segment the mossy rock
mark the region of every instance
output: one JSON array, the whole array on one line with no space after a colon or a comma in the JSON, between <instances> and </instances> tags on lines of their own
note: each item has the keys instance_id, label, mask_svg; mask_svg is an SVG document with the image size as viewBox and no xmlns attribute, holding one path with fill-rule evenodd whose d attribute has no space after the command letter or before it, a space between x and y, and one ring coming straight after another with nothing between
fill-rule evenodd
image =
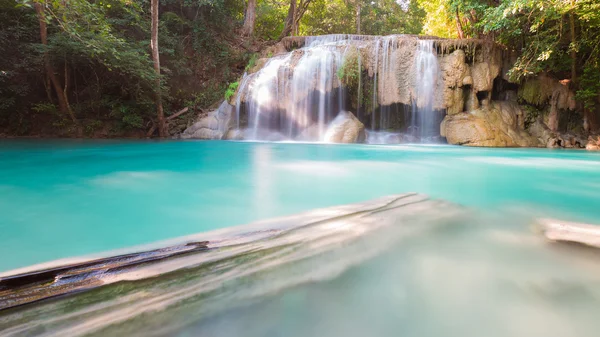
<instances>
[{"instance_id":1,"label":"mossy rock","mask_svg":"<svg viewBox=\"0 0 600 337\"><path fill-rule=\"evenodd\" d=\"M518 93L518 97L523 101L529 104L537 106L541 106L546 104L548 100L552 95L554 88L554 83L546 77L539 77L537 78L529 79L524 82L520 87Z\"/></svg>"}]
</instances>

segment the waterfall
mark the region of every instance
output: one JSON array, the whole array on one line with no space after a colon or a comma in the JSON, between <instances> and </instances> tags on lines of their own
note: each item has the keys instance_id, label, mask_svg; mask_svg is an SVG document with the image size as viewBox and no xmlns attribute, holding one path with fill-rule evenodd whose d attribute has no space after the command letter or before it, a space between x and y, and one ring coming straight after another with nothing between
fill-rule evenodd
<instances>
[{"instance_id":1,"label":"waterfall","mask_svg":"<svg viewBox=\"0 0 600 337\"><path fill-rule=\"evenodd\" d=\"M237 129L240 129L241 124L240 126L241 106L242 106L241 101L241 95L237 95L236 100L236 123ZM246 87L249 79L251 77L247 76L247 74L248 73L244 73L239 89L239 93L245 92Z\"/></svg>"},{"instance_id":2,"label":"waterfall","mask_svg":"<svg viewBox=\"0 0 600 337\"><path fill-rule=\"evenodd\" d=\"M394 87L389 85L394 82L395 82L393 78L395 74L391 71L392 63L392 56L391 54L395 48L395 43L396 39L393 36L389 37L385 37L383 40L383 50L381 66L383 67L382 72L380 89L384 96L390 90L394 90ZM385 105L383 106L380 105L380 113L379 130L386 130L390 128L389 121L389 114L390 112L389 107Z\"/></svg>"},{"instance_id":3,"label":"waterfall","mask_svg":"<svg viewBox=\"0 0 600 337\"><path fill-rule=\"evenodd\" d=\"M305 38L304 47L270 58L259 72L244 75L235 100L235 109L238 128L248 127L247 137L256 140L300 140L326 141L326 134L333 120L343 111L349 111L373 130L397 133L409 133L417 137L426 137L440 127L435 125L435 118L429 118L434 111L435 89L440 75L433 40L421 40L413 36L394 35L385 37L350 35L328 35ZM349 68L353 91L349 88L348 79L339 74L348 74ZM411 111L412 118L403 118L404 110ZM247 125L241 125L242 116L247 116Z\"/></svg>"},{"instance_id":4,"label":"waterfall","mask_svg":"<svg viewBox=\"0 0 600 337\"><path fill-rule=\"evenodd\" d=\"M434 130L439 129L439 124L435 125L435 119L433 106L435 91L437 84L439 69L438 61L433 44L433 40L418 40L417 52L415 58L415 71L416 84L414 89L415 93L412 104L413 106L412 110L413 118L411 118L411 129L413 136L417 136L423 139L433 134Z\"/></svg>"},{"instance_id":5,"label":"waterfall","mask_svg":"<svg viewBox=\"0 0 600 337\"><path fill-rule=\"evenodd\" d=\"M380 41L375 41L375 63L374 68L375 68L374 72L373 91L372 105L371 120L371 129L375 129L376 125L375 118L376 113L375 113L378 106L378 90L379 86L378 85L379 63L379 59Z\"/></svg>"}]
</instances>

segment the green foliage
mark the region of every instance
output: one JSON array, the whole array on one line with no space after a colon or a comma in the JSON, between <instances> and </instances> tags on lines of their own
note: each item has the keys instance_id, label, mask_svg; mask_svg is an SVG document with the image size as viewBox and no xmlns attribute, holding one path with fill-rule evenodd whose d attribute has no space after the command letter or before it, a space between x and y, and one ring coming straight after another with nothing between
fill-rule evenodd
<instances>
[{"instance_id":1,"label":"green foliage","mask_svg":"<svg viewBox=\"0 0 600 337\"><path fill-rule=\"evenodd\" d=\"M58 110L55 104L51 103L41 102L40 103L36 103L32 105L31 109L36 112L39 113L54 115L58 115Z\"/></svg>"},{"instance_id":2,"label":"green foliage","mask_svg":"<svg viewBox=\"0 0 600 337\"><path fill-rule=\"evenodd\" d=\"M338 69L336 74L341 83L347 90L350 100L351 106L356 109L360 107L372 108L373 89L373 80L366 73L366 68L362 66L363 60L359 48L353 47L347 50L344 57L342 65Z\"/></svg>"},{"instance_id":3,"label":"green foliage","mask_svg":"<svg viewBox=\"0 0 600 337\"><path fill-rule=\"evenodd\" d=\"M257 17L255 29L255 36L264 40L276 40L282 32L287 15L289 4L289 0L259 0L257 4L256 13Z\"/></svg>"},{"instance_id":4,"label":"green foliage","mask_svg":"<svg viewBox=\"0 0 600 337\"><path fill-rule=\"evenodd\" d=\"M300 29L301 35L312 35L335 34L354 33L356 32L354 16L354 10L343 0L313 0L308 10L303 17L301 22Z\"/></svg>"},{"instance_id":5,"label":"green foliage","mask_svg":"<svg viewBox=\"0 0 600 337\"><path fill-rule=\"evenodd\" d=\"M356 1L360 1L361 7L360 15L361 21L361 34L370 35L413 34L419 34L422 30L426 13L416 0L408 3L394 0L378 0L374 1L358 0L353 1L341 0L313 0L308 10L301 21L300 29L301 35L344 34L356 34Z\"/></svg>"},{"instance_id":6,"label":"green foliage","mask_svg":"<svg viewBox=\"0 0 600 337\"><path fill-rule=\"evenodd\" d=\"M584 72L580 79L580 89L576 93L576 98L583 103L585 108L591 110L595 110L599 107L600 103L600 67L596 64L587 64L584 68Z\"/></svg>"},{"instance_id":7,"label":"green foliage","mask_svg":"<svg viewBox=\"0 0 600 337\"><path fill-rule=\"evenodd\" d=\"M0 124L21 133L51 125L71 129L73 124L57 111L57 98L45 73L44 59L46 55L77 116L89 135L102 127L95 121L107 121L121 130L139 131L147 128L155 114L154 97L161 94L167 115L186 106L207 107L224 98L231 99L237 90L239 74L256 67L259 49L265 40L278 40L288 11L290 0L258 0L255 35L252 39L238 37L237 29L243 21L246 0L160 0L159 42L161 61L161 89L155 87L157 78L149 53L150 12L147 0L98 0L43 1L48 29L48 46L41 45L38 18L30 0L0 0ZM600 2L596 0L354 0L312 0L300 23L299 35L356 33L357 5L362 34L381 35L423 33L456 38L459 25L467 37L495 40L519 55L509 73L512 81L524 84L519 94L521 99L534 105L543 105L548 98L544 89L529 79L542 72L561 79L577 75L571 84L581 105L590 110L600 109ZM349 50L336 76L350 92L357 92L351 103L356 106L369 106L374 88L365 78L358 50ZM575 38L571 38L571 27L575 32Z\"/></svg>"},{"instance_id":8,"label":"green foliage","mask_svg":"<svg viewBox=\"0 0 600 337\"><path fill-rule=\"evenodd\" d=\"M338 69L337 74L338 78L344 86L351 88L357 88L358 86L360 76L359 61L360 56L358 49L355 47L351 47L346 53L342 65Z\"/></svg>"},{"instance_id":9,"label":"green foliage","mask_svg":"<svg viewBox=\"0 0 600 337\"><path fill-rule=\"evenodd\" d=\"M524 0L502 1L476 0L434 0L445 5L447 17L460 17L463 29L468 37L492 39L517 52L518 58L508 73L511 80L523 84L519 93L520 98L529 104L540 105L549 100L548 88L544 88L544 84L529 80L534 76L545 72L556 78L571 80L570 87L576 90L576 98L587 110L599 109L600 76L600 2L596 0Z\"/></svg>"},{"instance_id":10,"label":"green foliage","mask_svg":"<svg viewBox=\"0 0 600 337\"><path fill-rule=\"evenodd\" d=\"M422 32L424 19L426 13L420 5L418 1L410 1L404 8L395 0L380 0L376 1L369 1L361 8L361 30L363 34L374 35L405 34L418 34Z\"/></svg>"},{"instance_id":11,"label":"green foliage","mask_svg":"<svg viewBox=\"0 0 600 337\"><path fill-rule=\"evenodd\" d=\"M567 77L572 64L576 62L575 67L580 69L585 68L585 62L597 60L598 56L596 47L600 41L600 3L594 0L579 0L575 2L560 0L517 0L508 2L502 2L496 6L480 6L476 9L482 13L482 20L477 23L476 27L486 34L493 34L499 42L520 49L521 53L510 73L512 79L516 81L543 72L551 72L561 77ZM570 16L574 14L576 36L574 41L571 41L570 30ZM574 61L569 55L573 50L579 55L589 55Z\"/></svg>"},{"instance_id":12,"label":"green foliage","mask_svg":"<svg viewBox=\"0 0 600 337\"><path fill-rule=\"evenodd\" d=\"M39 23L32 3L25 0L0 0L0 80L0 132L16 133L29 132L61 132L72 128L71 122L56 112L56 95L45 74L43 55L47 53L52 67L86 133L91 136L100 127L97 123L107 123L114 127L116 133L147 129L155 117L156 74L149 54L150 20L150 3L144 0L105 0L97 1L81 0L45 2L44 12L48 29L48 46L41 45ZM207 107L221 99L227 88L225 84L239 76L241 70L236 66L248 60L246 49L239 48L236 29L243 18L243 2L234 0L160 0L159 44L161 61L162 86L158 92L162 97L166 115L185 106ZM30 121L35 114L35 123Z\"/></svg>"},{"instance_id":13,"label":"green foliage","mask_svg":"<svg viewBox=\"0 0 600 337\"><path fill-rule=\"evenodd\" d=\"M455 20L453 20L453 16L449 14L449 4L447 0L419 0L419 3L426 13L426 16L423 28L423 32L428 35L438 36L445 38L456 38L458 37Z\"/></svg>"},{"instance_id":14,"label":"green foliage","mask_svg":"<svg viewBox=\"0 0 600 337\"><path fill-rule=\"evenodd\" d=\"M239 85L239 82L234 82L230 84L227 89L224 96L225 98L225 100L229 101L235 94L236 91Z\"/></svg>"},{"instance_id":15,"label":"green foliage","mask_svg":"<svg viewBox=\"0 0 600 337\"><path fill-rule=\"evenodd\" d=\"M98 120L93 120L91 121L85 125L85 133L91 136L93 136L94 132L102 127L102 122Z\"/></svg>"},{"instance_id":16,"label":"green foliage","mask_svg":"<svg viewBox=\"0 0 600 337\"><path fill-rule=\"evenodd\" d=\"M250 58L246 67L245 66L245 71L247 72L256 66L256 63L258 59L258 55L257 53L253 53Z\"/></svg>"}]
</instances>

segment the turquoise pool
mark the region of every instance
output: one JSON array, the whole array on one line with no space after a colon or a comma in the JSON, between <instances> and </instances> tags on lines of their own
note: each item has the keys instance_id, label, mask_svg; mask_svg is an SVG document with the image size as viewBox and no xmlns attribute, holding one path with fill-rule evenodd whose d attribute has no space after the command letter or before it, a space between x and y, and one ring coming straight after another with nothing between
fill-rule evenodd
<instances>
[{"instance_id":1,"label":"turquoise pool","mask_svg":"<svg viewBox=\"0 0 600 337\"><path fill-rule=\"evenodd\" d=\"M66 257L90 254L241 224L316 208L361 201L391 194L418 192L479 209L495 211L514 210L534 215L600 223L600 153L538 149L486 149L445 146L395 146L199 141L94 141L1 140L0 148L0 272Z\"/></svg>"}]
</instances>

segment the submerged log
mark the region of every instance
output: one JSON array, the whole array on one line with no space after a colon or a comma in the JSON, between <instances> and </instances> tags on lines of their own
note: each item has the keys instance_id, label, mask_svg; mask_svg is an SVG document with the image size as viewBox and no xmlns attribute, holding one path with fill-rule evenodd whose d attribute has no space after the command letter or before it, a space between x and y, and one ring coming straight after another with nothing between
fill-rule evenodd
<instances>
[{"instance_id":1,"label":"submerged log","mask_svg":"<svg viewBox=\"0 0 600 337\"><path fill-rule=\"evenodd\" d=\"M201 242L190 242L180 245L152 250L101 258L78 263L63 265L51 268L21 273L0 278L0 310L17 306L53 297L89 289L99 286L105 283L101 280L103 276L123 270L130 269L146 264L201 251L208 250L208 241Z\"/></svg>"},{"instance_id":2,"label":"submerged log","mask_svg":"<svg viewBox=\"0 0 600 337\"><path fill-rule=\"evenodd\" d=\"M318 267L328 271L338 271L373 255L403 236L428 229L427 224L437 224L441 218L454 216L459 208L447 202L432 200L422 194L405 194L385 197L371 201L315 210L295 215L174 239L140 248L131 248L126 254L88 259L81 259L76 263L51 263L52 267L38 268L34 266L24 270L0 274L0 312L15 307L24 312L46 304L38 303L32 307L26 305L68 295L64 302L74 302L72 295L77 297L82 306L87 305L87 291L115 284L112 288L116 297L124 296L122 286L134 292L145 286L133 282L141 282L146 285L157 283L156 293L166 292L164 301L191 297L218 289L225 282L235 282L241 278L279 268L302 268L296 262L320 258L328 254L336 254L341 247L357 249L358 255L344 255L343 250L338 257L325 261ZM377 245L352 245L370 235L378 235ZM318 276L309 274L314 271L321 277L316 264L310 263L302 274L311 279ZM192 291L182 290L181 283L190 283ZM296 283L302 277L298 276L289 282ZM175 290L166 291L164 287L171 287ZM15 324L21 324L18 318ZM17 313L15 317L23 317Z\"/></svg>"}]
</instances>

